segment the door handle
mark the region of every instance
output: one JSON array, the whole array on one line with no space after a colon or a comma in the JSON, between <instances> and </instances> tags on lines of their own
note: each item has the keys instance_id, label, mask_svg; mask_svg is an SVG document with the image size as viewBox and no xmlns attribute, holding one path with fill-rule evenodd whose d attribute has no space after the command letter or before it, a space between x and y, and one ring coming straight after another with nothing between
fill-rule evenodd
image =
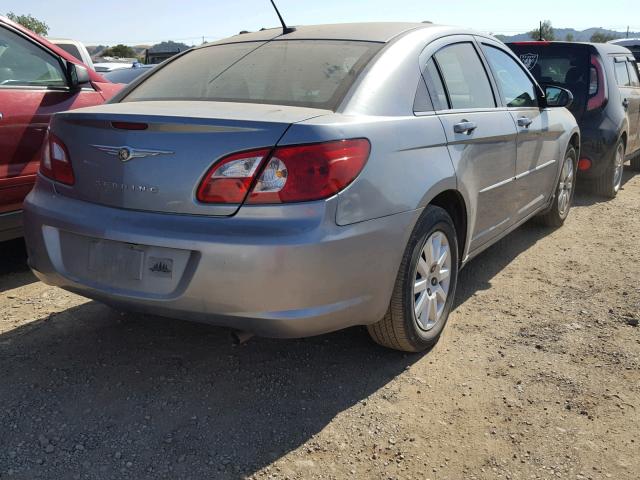
<instances>
[{"instance_id":1,"label":"door handle","mask_svg":"<svg viewBox=\"0 0 640 480\"><path fill-rule=\"evenodd\" d=\"M532 124L532 120L529 118L525 116L521 117L520 116L517 120L517 124L519 127L523 127L527 128Z\"/></svg>"},{"instance_id":2,"label":"door handle","mask_svg":"<svg viewBox=\"0 0 640 480\"><path fill-rule=\"evenodd\" d=\"M3 118L3 115L0 111L0 122Z\"/></svg>"},{"instance_id":3,"label":"door handle","mask_svg":"<svg viewBox=\"0 0 640 480\"><path fill-rule=\"evenodd\" d=\"M477 125L473 122L472 122L464 120L463 121L453 125L454 131L455 133L464 134L471 134L477 127Z\"/></svg>"},{"instance_id":4,"label":"door handle","mask_svg":"<svg viewBox=\"0 0 640 480\"><path fill-rule=\"evenodd\" d=\"M625 98L622 103L622 105L625 109L626 110L629 106L629 102L627 98Z\"/></svg>"}]
</instances>

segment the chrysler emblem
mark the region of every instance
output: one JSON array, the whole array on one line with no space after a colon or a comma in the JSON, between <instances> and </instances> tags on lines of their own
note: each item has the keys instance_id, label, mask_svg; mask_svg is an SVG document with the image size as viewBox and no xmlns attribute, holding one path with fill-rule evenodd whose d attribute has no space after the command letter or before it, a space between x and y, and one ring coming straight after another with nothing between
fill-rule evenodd
<instances>
[{"instance_id":1,"label":"chrysler emblem","mask_svg":"<svg viewBox=\"0 0 640 480\"><path fill-rule=\"evenodd\" d=\"M118 159L124 162L128 161L131 157L131 151L126 147L122 147L118 152Z\"/></svg>"},{"instance_id":2,"label":"chrysler emblem","mask_svg":"<svg viewBox=\"0 0 640 480\"><path fill-rule=\"evenodd\" d=\"M93 147L109 155L117 156L120 161L125 162L137 158L152 157L162 155L170 155L175 152L170 151L158 150L138 149L126 146L90 145Z\"/></svg>"}]
</instances>

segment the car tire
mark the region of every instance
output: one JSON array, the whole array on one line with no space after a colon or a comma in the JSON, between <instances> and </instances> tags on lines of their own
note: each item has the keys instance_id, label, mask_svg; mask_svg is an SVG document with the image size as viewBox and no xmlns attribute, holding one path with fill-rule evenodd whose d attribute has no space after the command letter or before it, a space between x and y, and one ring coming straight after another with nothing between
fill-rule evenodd
<instances>
[{"instance_id":1,"label":"car tire","mask_svg":"<svg viewBox=\"0 0 640 480\"><path fill-rule=\"evenodd\" d=\"M565 155L559 178L555 189L553 202L550 208L542 214L536 217L540 224L551 227L558 227L562 226L568 215L572 203L575 190L575 182L577 167L577 152L573 146L569 146Z\"/></svg>"},{"instance_id":2,"label":"car tire","mask_svg":"<svg viewBox=\"0 0 640 480\"><path fill-rule=\"evenodd\" d=\"M640 152L638 152L634 157L630 159L630 165L632 170L636 171L640 171Z\"/></svg>"},{"instance_id":3,"label":"car tire","mask_svg":"<svg viewBox=\"0 0 640 480\"><path fill-rule=\"evenodd\" d=\"M613 155L603 174L593 182L593 189L596 194L603 197L611 199L615 198L622 184L622 179L623 167L625 156L625 147L624 142L621 138L616 145Z\"/></svg>"},{"instance_id":4,"label":"car tire","mask_svg":"<svg viewBox=\"0 0 640 480\"><path fill-rule=\"evenodd\" d=\"M446 210L436 206L428 206L423 212L412 232L411 236L403 256L388 309L384 317L379 321L367 327L369 334L376 343L389 348L407 352L418 352L429 348L436 344L446 324L454 299L458 274L458 243L454 223Z\"/></svg>"}]
</instances>

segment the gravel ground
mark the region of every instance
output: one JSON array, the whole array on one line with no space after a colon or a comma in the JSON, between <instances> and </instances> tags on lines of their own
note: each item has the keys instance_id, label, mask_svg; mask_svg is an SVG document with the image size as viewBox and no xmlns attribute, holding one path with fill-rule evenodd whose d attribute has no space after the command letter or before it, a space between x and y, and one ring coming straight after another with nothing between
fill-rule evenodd
<instances>
[{"instance_id":1,"label":"gravel ground","mask_svg":"<svg viewBox=\"0 0 640 480\"><path fill-rule=\"evenodd\" d=\"M92 301L37 282L25 266L25 253L21 241L0 244L0 478L35 479L109 479L113 478L212 479L254 478L507 479L639 479L640 463L640 176L627 171L619 198L607 203L581 192L565 226L555 231L527 224L474 260L461 274L457 305L439 345L424 355L406 355L376 347L361 327L319 337L288 341L256 338L235 348L224 329L159 318L119 313Z\"/></svg>"}]
</instances>

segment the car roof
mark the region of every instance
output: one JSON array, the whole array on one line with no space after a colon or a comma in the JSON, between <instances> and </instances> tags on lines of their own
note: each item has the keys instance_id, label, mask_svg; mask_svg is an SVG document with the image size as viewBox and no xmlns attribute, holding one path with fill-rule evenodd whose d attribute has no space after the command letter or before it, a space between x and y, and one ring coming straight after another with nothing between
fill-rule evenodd
<instances>
[{"instance_id":1,"label":"car roof","mask_svg":"<svg viewBox=\"0 0 640 480\"><path fill-rule=\"evenodd\" d=\"M611 44L624 45L639 45L640 43L640 38L623 38L621 39L617 39L611 40L607 43Z\"/></svg>"},{"instance_id":2,"label":"car roof","mask_svg":"<svg viewBox=\"0 0 640 480\"><path fill-rule=\"evenodd\" d=\"M552 41L539 41L531 40L529 41L522 41L508 42L507 45L520 46L531 46L558 45L570 47L573 46L588 46L596 49L599 53L610 54L616 54L616 53L628 55L632 53L625 47L618 44L608 43L580 42Z\"/></svg>"},{"instance_id":3,"label":"car roof","mask_svg":"<svg viewBox=\"0 0 640 480\"><path fill-rule=\"evenodd\" d=\"M407 22L370 22L368 23L349 23L314 25L296 26L293 32L283 35L281 27L241 34L206 44L210 45L257 41L267 41L278 37L289 40L307 40L312 39L366 41L385 43L400 35L409 31L421 28L443 28L442 26L429 23ZM465 30L457 33L471 33Z\"/></svg>"},{"instance_id":4,"label":"car roof","mask_svg":"<svg viewBox=\"0 0 640 480\"><path fill-rule=\"evenodd\" d=\"M66 44L83 45L83 43L77 40L72 39L60 38L56 38L46 37L49 42L57 44Z\"/></svg>"}]
</instances>

